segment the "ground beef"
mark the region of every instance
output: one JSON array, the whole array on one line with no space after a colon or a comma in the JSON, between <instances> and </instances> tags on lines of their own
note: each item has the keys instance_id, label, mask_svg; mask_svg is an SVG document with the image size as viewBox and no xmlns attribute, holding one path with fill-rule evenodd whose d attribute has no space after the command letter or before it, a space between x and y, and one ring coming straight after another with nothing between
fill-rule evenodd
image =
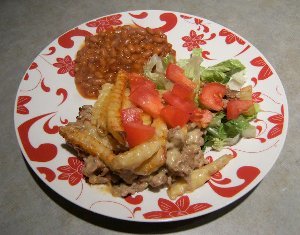
<instances>
[{"instance_id":1,"label":"ground beef","mask_svg":"<svg viewBox=\"0 0 300 235\"><path fill-rule=\"evenodd\" d=\"M203 133L200 129L195 126L188 126L187 130L182 128L177 127L170 130L168 135L167 156L166 165L168 169L172 175L177 176L184 177L188 175L195 169L205 164L205 162L201 147L204 143L203 136L202 138Z\"/></svg>"},{"instance_id":2,"label":"ground beef","mask_svg":"<svg viewBox=\"0 0 300 235\"><path fill-rule=\"evenodd\" d=\"M78 125L82 125L91 124L90 121L91 123L92 111L92 105L85 105L79 108L79 114L76 118L76 122Z\"/></svg>"},{"instance_id":3,"label":"ground beef","mask_svg":"<svg viewBox=\"0 0 300 235\"><path fill-rule=\"evenodd\" d=\"M154 188L158 188L163 186L167 184L168 180L167 171L167 169L163 168L157 174L148 176L145 181L152 187Z\"/></svg>"}]
</instances>

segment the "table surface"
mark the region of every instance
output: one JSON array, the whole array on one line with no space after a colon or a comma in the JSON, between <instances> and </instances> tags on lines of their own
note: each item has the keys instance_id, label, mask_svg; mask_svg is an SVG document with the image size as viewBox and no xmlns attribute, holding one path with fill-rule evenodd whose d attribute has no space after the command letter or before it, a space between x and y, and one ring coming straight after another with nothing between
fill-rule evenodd
<instances>
[{"instance_id":1,"label":"table surface","mask_svg":"<svg viewBox=\"0 0 300 235\"><path fill-rule=\"evenodd\" d=\"M109 234L130 233L140 233L219 234L231 234L232 232L242 234L297 234L300 228L300 185L298 180L300 165L299 154L300 150L298 129L300 117L298 112L300 107L299 57L300 53L299 38L299 23L300 1L280 1L275 0L249 1L202 1L197 0L189 1L180 0L166 1L104 1L54 0L48 1L28 0L24 1L10 0L1 0L0 23L1 79L0 93L1 101L1 159L1 169L0 173L2 181L0 196L1 209L0 230L5 234ZM226 26L238 33L255 45L266 57L274 67L282 81L288 98L290 119L287 139L279 158L270 172L258 186L244 197L231 205L208 215L180 222L153 225L120 221L92 214L74 206L48 189L27 166L18 146L14 130L13 115L15 97L19 83L27 68L39 52L60 34L81 23L107 14L136 9L159 9L184 12L205 18Z\"/></svg>"}]
</instances>

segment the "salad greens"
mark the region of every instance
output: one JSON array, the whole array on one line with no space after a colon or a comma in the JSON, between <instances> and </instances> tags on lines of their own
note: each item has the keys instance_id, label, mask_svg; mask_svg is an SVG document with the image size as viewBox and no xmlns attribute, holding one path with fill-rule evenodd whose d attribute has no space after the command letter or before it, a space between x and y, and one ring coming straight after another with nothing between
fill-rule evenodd
<instances>
[{"instance_id":1,"label":"salad greens","mask_svg":"<svg viewBox=\"0 0 300 235\"><path fill-rule=\"evenodd\" d=\"M209 67L204 67L202 64L203 60L202 53L202 49L197 48L192 51L191 57L187 59L181 59L176 62L176 64L184 70L184 75L191 80L197 85L194 91L195 94L199 94L203 83L217 82L222 84L226 84L229 89L232 90L240 91L241 95L241 100L249 100L252 96L252 88L242 88L246 81L245 72L245 67L238 59L229 59ZM256 128L249 123L256 117L259 110L258 104L254 104L248 111L238 117L237 119L231 120L226 120L226 114L222 111L215 113L213 118L206 130L206 134L204 138L205 143L203 148L210 147L219 151L225 147L223 146L230 146L236 144L242 137L249 138L255 137L256 133ZM175 59L171 54L163 58L153 55L144 67L144 74L157 85L157 89L165 89L169 87L170 83L168 79L166 79L166 70L169 63L175 63ZM195 95L195 102L199 108L199 102L198 95Z\"/></svg>"},{"instance_id":2,"label":"salad greens","mask_svg":"<svg viewBox=\"0 0 300 235\"><path fill-rule=\"evenodd\" d=\"M230 79L233 74L240 72L245 69L244 65L238 60L234 59L230 59L225 61L224 61L212 66L207 68L202 71L201 76L201 80L205 82L218 82L224 84L226 84Z\"/></svg>"},{"instance_id":3,"label":"salad greens","mask_svg":"<svg viewBox=\"0 0 300 235\"><path fill-rule=\"evenodd\" d=\"M225 146L230 146L235 144L239 141L241 137L250 138L254 138L256 135L256 128L249 123L254 117L249 118L244 116L245 115L240 115L237 119L228 121L225 116L224 112L218 112L214 117L212 121L207 129L207 133L205 136L205 143L204 147L211 147L216 150L221 150Z\"/></svg>"}]
</instances>

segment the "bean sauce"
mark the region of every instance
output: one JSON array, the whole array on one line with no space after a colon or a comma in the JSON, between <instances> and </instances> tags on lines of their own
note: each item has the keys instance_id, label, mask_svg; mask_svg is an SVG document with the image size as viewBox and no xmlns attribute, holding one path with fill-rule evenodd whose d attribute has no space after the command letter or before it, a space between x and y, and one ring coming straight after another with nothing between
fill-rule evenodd
<instances>
[{"instance_id":1,"label":"bean sauce","mask_svg":"<svg viewBox=\"0 0 300 235\"><path fill-rule=\"evenodd\" d=\"M142 28L126 25L100 32L96 35L88 36L86 37L84 46L78 51L75 62L75 83L78 90L82 96L87 98L96 99L99 94L99 90L104 83L114 83L116 78L117 72L121 69L130 72L142 73L144 65L152 55L156 54L163 57L169 54L175 55L176 52L172 49L172 45L168 43L166 35L161 31L148 28Z\"/></svg>"}]
</instances>

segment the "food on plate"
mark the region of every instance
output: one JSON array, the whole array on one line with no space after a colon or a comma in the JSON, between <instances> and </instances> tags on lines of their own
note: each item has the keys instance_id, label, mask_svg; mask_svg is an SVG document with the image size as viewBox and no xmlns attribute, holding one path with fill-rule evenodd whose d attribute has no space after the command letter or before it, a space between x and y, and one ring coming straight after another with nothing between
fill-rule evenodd
<instances>
[{"instance_id":1,"label":"food on plate","mask_svg":"<svg viewBox=\"0 0 300 235\"><path fill-rule=\"evenodd\" d=\"M166 35L161 31L148 28L143 28L127 25L125 25L99 32L98 34L86 37L84 45L78 52L75 61L75 80L76 86L81 95L87 98L97 99L102 85L106 83L115 83L116 75L119 70L124 70L130 72L143 73L143 66L148 59L155 54L163 57L169 54L175 56L175 52L172 48L172 44L168 43Z\"/></svg>"},{"instance_id":2,"label":"food on plate","mask_svg":"<svg viewBox=\"0 0 300 235\"><path fill-rule=\"evenodd\" d=\"M253 138L256 134L255 127L251 125L251 121L255 118L259 110L258 105L252 101L252 87L245 85L245 68L240 61L231 59L209 67L203 67L202 49L194 49L190 58L186 59L175 60L174 54L152 55L143 65L143 70L131 72L119 68L115 80L104 80L98 91L93 94L99 94L94 106L88 105L81 107L76 121L60 127L60 133L71 146L78 151L78 157L84 161L83 173L90 184L103 184L110 185L112 195L122 197L142 191L147 188L156 189L167 187L168 196L172 199L195 190L200 187L233 159L233 155L224 155L210 163L204 156L204 149L209 148L219 151L226 146L234 145L242 138ZM124 27L115 29L109 33L125 30L134 30Z\"/></svg>"}]
</instances>

